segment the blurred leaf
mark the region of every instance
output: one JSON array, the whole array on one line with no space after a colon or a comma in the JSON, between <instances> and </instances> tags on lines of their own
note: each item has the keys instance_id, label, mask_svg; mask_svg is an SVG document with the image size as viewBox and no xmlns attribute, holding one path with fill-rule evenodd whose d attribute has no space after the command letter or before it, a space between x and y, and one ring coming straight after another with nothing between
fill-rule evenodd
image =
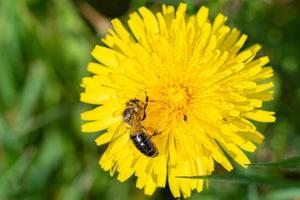
<instances>
[{"instance_id":1,"label":"blurred leaf","mask_svg":"<svg viewBox=\"0 0 300 200\"><path fill-rule=\"evenodd\" d=\"M13 141L10 129L6 119L3 113L0 113L0 132L2 141L1 141L2 143L0 147L2 147L2 145L5 149L10 147L13 146Z\"/></svg>"},{"instance_id":2,"label":"blurred leaf","mask_svg":"<svg viewBox=\"0 0 300 200\"><path fill-rule=\"evenodd\" d=\"M13 130L17 133L22 133L22 135L18 138L26 137L26 134L36 131L54 122L59 119L60 119L70 113L71 109L74 106L70 105L61 105L58 107L49 108L42 113L38 114L34 117L29 118L25 120L22 124L15 125Z\"/></svg>"},{"instance_id":3,"label":"blurred leaf","mask_svg":"<svg viewBox=\"0 0 300 200\"><path fill-rule=\"evenodd\" d=\"M93 180L92 175L89 171L81 173L77 178L76 176L75 180L70 184L67 185L69 186L64 187L58 199L78 200L84 199L83 198L83 197L91 188Z\"/></svg>"},{"instance_id":4,"label":"blurred leaf","mask_svg":"<svg viewBox=\"0 0 300 200\"><path fill-rule=\"evenodd\" d=\"M247 188L247 196L248 198L246 199L251 200L259 200L259 197L257 187L256 185L249 185Z\"/></svg>"},{"instance_id":5,"label":"blurred leaf","mask_svg":"<svg viewBox=\"0 0 300 200\"><path fill-rule=\"evenodd\" d=\"M291 188L275 190L271 192L267 195L266 195L265 199L268 200L285 200L296 199L300 198L300 189L299 187L297 188Z\"/></svg>"},{"instance_id":6,"label":"blurred leaf","mask_svg":"<svg viewBox=\"0 0 300 200\"><path fill-rule=\"evenodd\" d=\"M131 196L129 190L129 186L130 182L120 183L115 177L114 179L110 179L107 190L107 195L106 199L117 200L128 200L132 199L129 197Z\"/></svg>"},{"instance_id":7,"label":"blurred leaf","mask_svg":"<svg viewBox=\"0 0 300 200\"><path fill-rule=\"evenodd\" d=\"M11 130L4 114L2 113L0 113L0 136L1 140L0 147L0 152L1 154L1 149L3 149L5 154L0 164L0 175L1 173L1 169L11 165L19 154L20 151L21 153L21 148L19 140L12 134Z\"/></svg>"},{"instance_id":8,"label":"blurred leaf","mask_svg":"<svg viewBox=\"0 0 300 200\"><path fill-rule=\"evenodd\" d=\"M155 3L166 4L173 5L177 5L182 1L180 0L151 0L151 2Z\"/></svg>"},{"instance_id":9,"label":"blurred leaf","mask_svg":"<svg viewBox=\"0 0 300 200\"><path fill-rule=\"evenodd\" d=\"M41 146L36 160L32 163L32 167L27 171L25 180L24 181L24 186L27 191L38 191L45 188L54 170L58 169L60 163L64 155L64 147L63 145L60 131L56 129L51 129L46 131L46 136L47 138Z\"/></svg>"},{"instance_id":10,"label":"blurred leaf","mask_svg":"<svg viewBox=\"0 0 300 200\"><path fill-rule=\"evenodd\" d=\"M26 174L28 169L31 164L34 157L36 153L37 152L32 149L26 149L23 154L21 154L14 164L9 168L5 170L3 174L1 175L0 184L0 199L7 199L8 196L18 193L21 190L22 184L19 180Z\"/></svg>"},{"instance_id":11,"label":"blurred leaf","mask_svg":"<svg viewBox=\"0 0 300 200\"><path fill-rule=\"evenodd\" d=\"M281 179L269 176L263 177L251 175L210 175L208 176L177 176L177 178L196 179L206 179L212 181L220 181L228 183L245 184L265 185L269 186L282 187L292 187L299 186L300 188L300 182L298 181L292 181L284 179Z\"/></svg>"},{"instance_id":12,"label":"blurred leaf","mask_svg":"<svg viewBox=\"0 0 300 200\"><path fill-rule=\"evenodd\" d=\"M19 63L21 61L20 57L20 50L18 25L19 25L17 10L18 9L17 2L13 0L2 0L0 7L0 28L1 32L0 43L0 71L1 69L0 78L0 99L3 103L0 104L1 107L8 106L9 104L14 98L17 92L16 89L16 81L14 77L16 67Z\"/></svg>"},{"instance_id":13,"label":"blurred leaf","mask_svg":"<svg viewBox=\"0 0 300 200\"><path fill-rule=\"evenodd\" d=\"M252 163L247 166L252 167L270 167L287 168L300 168L300 156L299 156L297 157L296 157L280 161L276 162L272 162L258 163Z\"/></svg>"},{"instance_id":14,"label":"blurred leaf","mask_svg":"<svg viewBox=\"0 0 300 200\"><path fill-rule=\"evenodd\" d=\"M8 61L4 57L2 52L1 51L2 48L0 46L0 72L1 70L0 77L0 102L2 102L0 105L0 110L4 110L4 108L8 106L13 100L16 94L16 89L15 84L11 70L12 69L8 69L10 65L9 65Z\"/></svg>"},{"instance_id":15,"label":"blurred leaf","mask_svg":"<svg viewBox=\"0 0 300 200\"><path fill-rule=\"evenodd\" d=\"M29 72L24 86L22 92L22 94L18 108L18 116L16 120L16 125L22 124L28 118L29 118L33 111L36 107L45 85L46 81L47 74L45 70L45 66L43 63L39 62L35 62L31 67Z\"/></svg>"},{"instance_id":16,"label":"blurred leaf","mask_svg":"<svg viewBox=\"0 0 300 200\"><path fill-rule=\"evenodd\" d=\"M197 13L197 9L194 4L193 0L184 0L184 1L187 5L187 13L190 15Z\"/></svg>"}]
</instances>

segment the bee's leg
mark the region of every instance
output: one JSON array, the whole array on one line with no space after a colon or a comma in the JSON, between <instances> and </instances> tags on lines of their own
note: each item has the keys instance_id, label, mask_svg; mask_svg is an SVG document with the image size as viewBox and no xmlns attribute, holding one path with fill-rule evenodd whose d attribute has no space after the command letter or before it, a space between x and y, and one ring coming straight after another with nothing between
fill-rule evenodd
<instances>
[{"instance_id":1,"label":"bee's leg","mask_svg":"<svg viewBox=\"0 0 300 200\"><path fill-rule=\"evenodd\" d=\"M150 137L155 136L161 134L161 131L159 131L156 129L150 128L152 127L149 127L145 128L145 129L147 133Z\"/></svg>"},{"instance_id":2,"label":"bee's leg","mask_svg":"<svg viewBox=\"0 0 300 200\"><path fill-rule=\"evenodd\" d=\"M159 131L156 129L155 128L153 135L152 136L160 135L161 133L161 131Z\"/></svg>"},{"instance_id":3,"label":"bee's leg","mask_svg":"<svg viewBox=\"0 0 300 200\"><path fill-rule=\"evenodd\" d=\"M143 111L143 116L141 120L142 122L146 117L146 109L148 105L149 99L149 98L146 91L145 92L145 96L146 94L145 101L143 109L144 113Z\"/></svg>"}]
</instances>

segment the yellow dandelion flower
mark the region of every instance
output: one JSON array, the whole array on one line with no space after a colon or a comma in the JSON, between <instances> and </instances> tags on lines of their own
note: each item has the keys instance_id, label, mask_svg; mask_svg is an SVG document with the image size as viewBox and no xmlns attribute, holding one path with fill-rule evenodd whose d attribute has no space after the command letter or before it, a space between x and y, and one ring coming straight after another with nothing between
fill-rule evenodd
<instances>
[{"instance_id":1,"label":"yellow dandelion flower","mask_svg":"<svg viewBox=\"0 0 300 200\"><path fill-rule=\"evenodd\" d=\"M272 67L266 65L269 61L268 57L254 58L261 47L257 44L241 50L247 38L246 34L241 34L237 29L229 27L225 24L227 17L219 13L211 23L208 17L208 8L202 6L197 14L190 16L186 15L186 4L180 4L177 10L172 6L162 5L162 12L153 13L143 6L136 12L130 14L128 22L128 29L117 19L112 20L113 29L102 40L106 46L96 46L91 54L99 62L90 62L87 68L94 76L83 78L82 85L85 90L81 95L81 101L99 106L92 110L82 113L81 119L89 121L82 126L82 132L95 132L106 129L96 140L97 145L101 145L111 142L110 149L103 154L99 162L102 168L112 174L116 171L118 180L123 182L133 175L137 177L136 188L144 188L145 195L151 195L157 187L165 187L167 182L174 197L189 197L192 190L203 191L203 180L178 178L178 176L198 176L211 174L214 169L214 162L218 162L229 171L233 168L225 153L242 166L246 167L250 162L244 151L253 152L256 148L255 143L261 143L265 137L257 131L252 121L267 122L275 122L274 112L262 110L262 102L272 100L273 81L269 79L273 76ZM118 137L112 138L119 126L124 121L123 114L127 102L131 99L137 99L144 103L147 95L149 99L145 119L140 119L140 124L146 131L148 127L160 133L150 137L159 154L148 158L136 148L130 138L130 128L126 126L121 126Z\"/></svg>"}]
</instances>

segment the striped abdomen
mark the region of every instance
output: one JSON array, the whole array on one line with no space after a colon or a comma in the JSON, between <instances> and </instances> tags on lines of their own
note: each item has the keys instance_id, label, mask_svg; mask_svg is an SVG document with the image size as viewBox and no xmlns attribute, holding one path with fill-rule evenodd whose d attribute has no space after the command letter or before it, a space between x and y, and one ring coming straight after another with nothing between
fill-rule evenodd
<instances>
[{"instance_id":1,"label":"striped abdomen","mask_svg":"<svg viewBox=\"0 0 300 200\"><path fill-rule=\"evenodd\" d=\"M139 132L140 133L130 135L130 138L137 149L143 154L149 157L155 157L158 153L158 152L155 146L148 135L143 131Z\"/></svg>"}]
</instances>

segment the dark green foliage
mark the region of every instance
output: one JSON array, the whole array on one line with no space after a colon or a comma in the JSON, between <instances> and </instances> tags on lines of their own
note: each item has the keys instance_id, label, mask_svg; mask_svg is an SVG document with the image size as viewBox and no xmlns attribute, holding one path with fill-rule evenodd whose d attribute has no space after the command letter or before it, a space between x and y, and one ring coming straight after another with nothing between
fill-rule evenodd
<instances>
[{"instance_id":1,"label":"dark green foliage","mask_svg":"<svg viewBox=\"0 0 300 200\"><path fill-rule=\"evenodd\" d=\"M105 147L96 147L94 140L98 134L80 134L80 112L91 108L79 102L80 86L81 78L87 74L86 69L87 63L91 60L90 51L104 33L93 22L99 18L89 19L83 6L88 2L105 16L126 18L128 13L143 5L157 11L162 3L178 5L179 1L164 0L100 1L42 0L0 0L0 7L0 138L0 199L120 199L124 200L139 199L172 199L169 189L160 189L151 197L145 197L142 191L135 188L134 178L124 183L120 183L99 167L98 160ZM194 193L190 199L247 199L251 200L266 199L293 199L300 198L300 169L299 165L300 145L300 56L300 0L206 0L186 0L189 14L195 13L202 4L209 6L211 18L220 11L229 17L228 24L237 27L249 36L247 44L260 43L264 48L262 54L269 55L275 71L276 97L275 101L266 104L267 109L276 111L277 123L265 125L258 124L258 129L266 135L265 143L259 146L251 160L255 163L246 170L237 166L231 174L217 166L207 189L200 194ZM99 26L105 26L106 19L104 16ZM296 158L285 161L286 158Z\"/></svg>"}]
</instances>

